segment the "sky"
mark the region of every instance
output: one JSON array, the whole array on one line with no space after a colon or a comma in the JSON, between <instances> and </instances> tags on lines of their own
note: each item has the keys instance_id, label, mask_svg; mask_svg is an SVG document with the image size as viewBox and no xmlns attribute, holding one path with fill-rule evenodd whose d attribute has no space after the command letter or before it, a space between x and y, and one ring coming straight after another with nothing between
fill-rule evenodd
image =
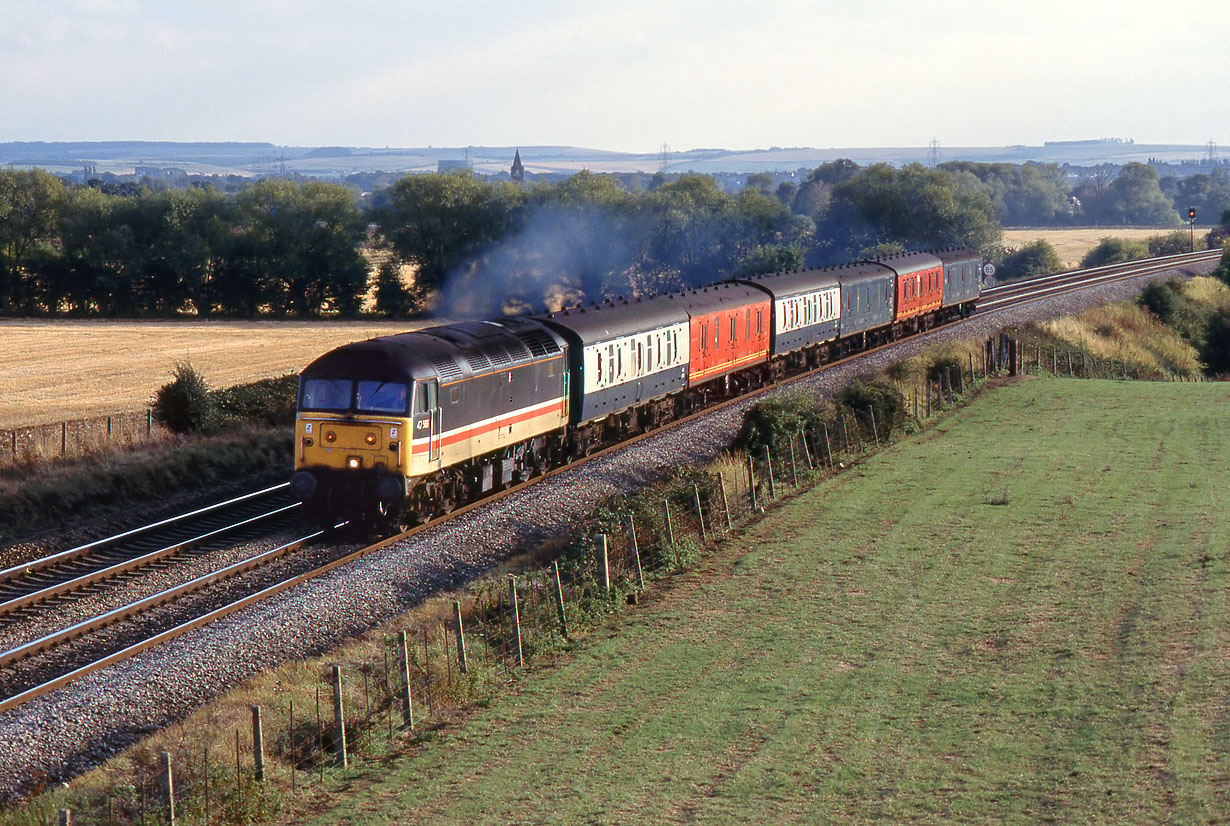
<instances>
[{"instance_id":1,"label":"sky","mask_svg":"<svg viewBox=\"0 0 1230 826\"><path fill-rule=\"evenodd\" d=\"M717 148L926 146L995 146L1110 137L1145 143L1230 144L1230 114L1225 85L1230 69L1230 1L1194 0L1181 4L1079 0L842 0L708 0L520 0L514 3L430 0L0 0L0 141L128 140L263 141L289 146L420 147L569 145L628 152Z\"/></svg>"}]
</instances>

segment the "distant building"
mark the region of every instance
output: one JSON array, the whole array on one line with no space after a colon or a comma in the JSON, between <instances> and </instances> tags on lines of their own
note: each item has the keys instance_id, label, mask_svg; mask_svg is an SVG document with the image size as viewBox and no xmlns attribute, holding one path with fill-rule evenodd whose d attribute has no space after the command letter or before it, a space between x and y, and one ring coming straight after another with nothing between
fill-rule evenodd
<instances>
[{"instance_id":1,"label":"distant building","mask_svg":"<svg viewBox=\"0 0 1230 826\"><path fill-rule=\"evenodd\" d=\"M518 183L524 183L524 167L520 159L519 150L516 150L510 171L511 180Z\"/></svg>"}]
</instances>

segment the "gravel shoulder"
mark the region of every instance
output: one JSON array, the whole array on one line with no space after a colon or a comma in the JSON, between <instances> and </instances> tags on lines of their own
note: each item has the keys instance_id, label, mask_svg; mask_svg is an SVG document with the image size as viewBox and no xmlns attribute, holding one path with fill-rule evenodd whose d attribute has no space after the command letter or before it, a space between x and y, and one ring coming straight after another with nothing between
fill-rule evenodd
<instances>
[{"instance_id":1,"label":"gravel shoulder","mask_svg":"<svg viewBox=\"0 0 1230 826\"><path fill-rule=\"evenodd\" d=\"M751 399L594 461L372 555L356 563L77 682L0 716L0 801L16 799L37 778L63 779L76 775L151 732L179 720L252 675L273 665L315 654L408 610L431 594L457 586L494 567L511 554L565 531L574 520L611 494L644 485L674 465L704 463L726 448L740 426ZM942 342L988 337L1008 325L1074 314L1091 305L1133 297L1150 278L1141 278L975 318L939 330L924 339L905 342L791 385L833 393L856 375L877 370ZM1206 275L1214 266L1175 271L1180 276Z\"/></svg>"}]
</instances>

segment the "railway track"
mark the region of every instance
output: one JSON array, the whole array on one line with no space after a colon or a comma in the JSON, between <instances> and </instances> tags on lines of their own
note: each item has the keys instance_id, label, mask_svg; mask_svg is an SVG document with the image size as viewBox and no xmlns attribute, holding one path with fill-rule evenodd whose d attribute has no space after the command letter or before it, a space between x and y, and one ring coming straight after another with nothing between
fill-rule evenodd
<instances>
[{"instance_id":1,"label":"railway track","mask_svg":"<svg viewBox=\"0 0 1230 826\"><path fill-rule=\"evenodd\" d=\"M713 405L658 429L601 450L582 460L513 486L407 531L364 546L330 546L315 552L315 558L290 565L284 561L323 536L323 531L311 532L232 565L0 653L0 713L89 674L318 577L387 546L520 491L584 463L747 399L743 396ZM1112 281L1131 279L1218 259L1220 251L1166 257L1066 273L1002 285L985 290L976 315L987 314ZM73 577L52 571L78 571L65 565L99 565L83 561L94 547L120 538L116 537L36 561L29 574L16 567L0 572L0 589L14 582L38 583L37 575L61 578L62 582L39 590L66 588L70 591L93 586L92 582L70 587L72 582L100 574L108 565ZM127 572L142 571L142 554L113 563L112 567L131 565ZM257 569L278 567L281 572L256 579L244 576ZM30 593L10 597L0 590L0 601L14 602L31 599ZM827 364L822 370L862 357L864 352ZM810 372L791 377L782 385L808 377ZM239 580L247 584L228 588L227 584ZM130 629L118 634L113 630L120 625ZM0 623L6 612L0 602ZM768 392L771 388L763 388L750 395Z\"/></svg>"}]
</instances>

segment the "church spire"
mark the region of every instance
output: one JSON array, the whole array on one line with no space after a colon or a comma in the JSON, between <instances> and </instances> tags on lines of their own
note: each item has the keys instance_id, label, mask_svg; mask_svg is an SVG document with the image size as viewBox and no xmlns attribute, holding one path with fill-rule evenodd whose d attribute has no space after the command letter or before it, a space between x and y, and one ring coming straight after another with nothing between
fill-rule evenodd
<instances>
[{"instance_id":1,"label":"church spire","mask_svg":"<svg viewBox=\"0 0 1230 826\"><path fill-rule=\"evenodd\" d=\"M510 176L513 182L524 183L524 167L521 161L518 148L515 152L514 159L510 171Z\"/></svg>"}]
</instances>

